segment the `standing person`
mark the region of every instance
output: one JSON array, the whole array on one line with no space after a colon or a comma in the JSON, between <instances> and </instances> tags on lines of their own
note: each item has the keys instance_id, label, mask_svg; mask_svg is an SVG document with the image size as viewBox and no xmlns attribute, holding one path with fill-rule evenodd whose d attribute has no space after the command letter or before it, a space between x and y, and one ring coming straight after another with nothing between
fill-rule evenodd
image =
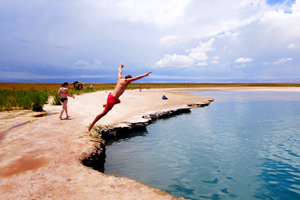
<instances>
[{"instance_id":1,"label":"standing person","mask_svg":"<svg viewBox=\"0 0 300 200\"><path fill-rule=\"evenodd\" d=\"M93 87L92 83L90 86L91 90Z\"/></svg>"},{"instance_id":2,"label":"standing person","mask_svg":"<svg viewBox=\"0 0 300 200\"><path fill-rule=\"evenodd\" d=\"M149 72L143 75L137 76L133 78L132 79L131 75L126 75L124 79L122 76L122 68L125 66L121 63L119 68L118 75L118 79L117 83L113 92L109 93L107 100L107 103L102 111L98 114L90 125L88 131L90 131L96 122L102 118L104 116L112 109L114 105L120 103L119 97L123 94L127 86L132 82L140 79L147 76L153 72Z\"/></svg>"},{"instance_id":3,"label":"standing person","mask_svg":"<svg viewBox=\"0 0 300 200\"><path fill-rule=\"evenodd\" d=\"M140 84L140 86L140 93L142 88Z\"/></svg>"},{"instance_id":4,"label":"standing person","mask_svg":"<svg viewBox=\"0 0 300 200\"><path fill-rule=\"evenodd\" d=\"M70 116L68 115L67 108L68 99L67 96L73 97L75 100L75 97L70 95L68 89L68 82L64 82L62 85L62 87L58 90L58 94L61 98L60 99L62 103L63 104L61 113L59 118L62 120L62 117L64 110L67 116L66 118L67 120Z\"/></svg>"}]
</instances>

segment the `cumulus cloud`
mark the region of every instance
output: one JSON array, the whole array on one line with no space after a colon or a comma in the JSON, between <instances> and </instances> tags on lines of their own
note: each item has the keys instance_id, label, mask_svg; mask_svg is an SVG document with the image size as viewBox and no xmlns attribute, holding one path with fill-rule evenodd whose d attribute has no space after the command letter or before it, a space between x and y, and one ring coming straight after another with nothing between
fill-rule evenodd
<instances>
[{"instance_id":1,"label":"cumulus cloud","mask_svg":"<svg viewBox=\"0 0 300 200\"><path fill-rule=\"evenodd\" d=\"M213 61L210 63L215 64L219 63L219 61Z\"/></svg>"},{"instance_id":2,"label":"cumulus cloud","mask_svg":"<svg viewBox=\"0 0 300 200\"><path fill-rule=\"evenodd\" d=\"M214 49L213 50L212 46L215 40L214 37L207 42L206 43L201 41L200 40L199 46L195 47L197 48L192 48L188 50L186 50L186 52L190 52L188 56L195 60L207 60L208 58L205 52L209 51L213 51Z\"/></svg>"},{"instance_id":3,"label":"cumulus cloud","mask_svg":"<svg viewBox=\"0 0 300 200\"><path fill-rule=\"evenodd\" d=\"M156 66L161 67L169 67L167 66L176 67L188 67L194 64L194 60L187 56L182 55L178 55L174 54L172 55L165 55L164 58L156 63Z\"/></svg>"},{"instance_id":4,"label":"cumulus cloud","mask_svg":"<svg viewBox=\"0 0 300 200\"><path fill-rule=\"evenodd\" d=\"M299 47L294 44L289 44L287 47L287 49L294 49Z\"/></svg>"},{"instance_id":5,"label":"cumulus cloud","mask_svg":"<svg viewBox=\"0 0 300 200\"><path fill-rule=\"evenodd\" d=\"M278 61L274 62L273 65L282 65L286 63L288 61L294 60L291 58L281 58L283 59L278 59Z\"/></svg>"},{"instance_id":6,"label":"cumulus cloud","mask_svg":"<svg viewBox=\"0 0 300 200\"><path fill-rule=\"evenodd\" d=\"M245 58L241 57L242 58L238 58L235 62L250 62L253 60L249 58Z\"/></svg>"},{"instance_id":7,"label":"cumulus cloud","mask_svg":"<svg viewBox=\"0 0 300 200\"><path fill-rule=\"evenodd\" d=\"M176 45L182 43L188 43L189 41L189 39L184 37L174 36L165 36L167 37L163 37L160 41L160 44L163 46L167 47Z\"/></svg>"},{"instance_id":8,"label":"cumulus cloud","mask_svg":"<svg viewBox=\"0 0 300 200\"><path fill-rule=\"evenodd\" d=\"M200 41L199 45L194 48L188 49L185 51L190 53L187 55L175 55L177 54L169 55L165 55L164 58L156 63L156 66L163 67L175 66L176 67L189 67L193 65L195 61L204 61L208 59L208 57L206 53L208 51L212 51L214 50L212 46L215 40L214 37L207 42L204 42ZM207 65L206 61L201 63L198 63L198 66L203 66L204 64Z\"/></svg>"},{"instance_id":9,"label":"cumulus cloud","mask_svg":"<svg viewBox=\"0 0 300 200\"><path fill-rule=\"evenodd\" d=\"M204 62L200 62L196 65L199 66L203 66L207 65L206 61L202 61Z\"/></svg>"},{"instance_id":10,"label":"cumulus cloud","mask_svg":"<svg viewBox=\"0 0 300 200\"><path fill-rule=\"evenodd\" d=\"M123 0L118 2L116 8L114 5L111 9L117 18L131 20L129 21L134 22L153 23L160 27L172 26L173 25L180 20L180 18L184 16L185 7L191 2L183 0L175 0L177 1L169 0L162 1L158 0L147 1Z\"/></svg>"}]
</instances>

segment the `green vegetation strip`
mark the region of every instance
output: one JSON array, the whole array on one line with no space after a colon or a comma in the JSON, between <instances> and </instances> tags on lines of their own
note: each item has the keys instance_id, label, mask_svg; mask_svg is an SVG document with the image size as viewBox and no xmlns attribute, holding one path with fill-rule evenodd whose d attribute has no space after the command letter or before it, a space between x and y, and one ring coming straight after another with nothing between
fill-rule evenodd
<instances>
[{"instance_id":1,"label":"green vegetation strip","mask_svg":"<svg viewBox=\"0 0 300 200\"><path fill-rule=\"evenodd\" d=\"M30 109L34 111L43 111L42 106L48 101L49 93L44 91L39 91L21 90L1 89L0 90L0 111L4 110L21 109Z\"/></svg>"},{"instance_id":2,"label":"green vegetation strip","mask_svg":"<svg viewBox=\"0 0 300 200\"><path fill-rule=\"evenodd\" d=\"M0 83L0 111L6 110L25 109L30 109L34 111L43 111L42 107L48 102L49 96L53 96L53 101L51 103L54 105L61 105L60 96L56 94L58 90L61 86L61 83ZM228 87L299 87L300 84L288 83L131 83L127 88L128 90L139 89L141 86L141 89L152 89L175 88L201 88ZM76 90L70 82L69 87L69 93L72 95L79 95L84 93L88 93L92 92L101 91L113 90L115 86L115 83L93 83L93 88L90 88L91 83L85 83L82 90Z\"/></svg>"}]
</instances>

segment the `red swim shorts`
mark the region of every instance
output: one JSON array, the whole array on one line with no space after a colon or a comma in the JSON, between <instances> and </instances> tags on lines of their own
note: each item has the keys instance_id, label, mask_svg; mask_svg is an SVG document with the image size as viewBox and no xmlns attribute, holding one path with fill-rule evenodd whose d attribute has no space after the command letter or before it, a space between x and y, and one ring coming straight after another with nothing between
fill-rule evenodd
<instances>
[{"instance_id":1,"label":"red swim shorts","mask_svg":"<svg viewBox=\"0 0 300 200\"><path fill-rule=\"evenodd\" d=\"M113 93L109 93L107 100L107 102L105 108L105 109L110 110L112 109L115 104L119 102L119 99L117 99L111 94Z\"/></svg>"}]
</instances>

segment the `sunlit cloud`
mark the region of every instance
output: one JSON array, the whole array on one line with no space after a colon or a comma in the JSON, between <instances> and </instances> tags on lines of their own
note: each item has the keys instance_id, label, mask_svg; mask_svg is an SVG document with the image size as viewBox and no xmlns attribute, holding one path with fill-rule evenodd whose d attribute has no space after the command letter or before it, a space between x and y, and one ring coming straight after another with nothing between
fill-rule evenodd
<instances>
[{"instance_id":1,"label":"sunlit cloud","mask_svg":"<svg viewBox=\"0 0 300 200\"><path fill-rule=\"evenodd\" d=\"M274 62L273 65L282 65L286 63L288 61L294 60L291 58L281 58L283 59L278 59L278 61Z\"/></svg>"},{"instance_id":2,"label":"sunlit cloud","mask_svg":"<svg viewBox=\"0 0 300 200\"><path fill-rule=\"evenodd\" d=\"M187 56L182 55L178 55L174 54L172 55L165 55L164 58L156 63L156 66L161 67L189 67L193 65L194 61L194 60Z\"/></svg>"},{"instance_id":3,"label":"sunlit cloud","mask_svg":"<svg viewBox=\"0 0 300 200\"><path fill-rule=\"evenodd\" d=\"M175 55L177 54L170 55L165 55L163 59L162 59L156 63L156 66L161 67L168 67L172 66L179 67L189 67L193 65L195 61L204 61L208 59L206 52L210 51L214 51L213 46L215 39L213 38L208 41L209 42L204 42L200 41L199 45L194 48L188 49L184 52L189 52L189 54L187 55ZM198 66L207 65L207 63L206 62L198 63Z\"/></svg>"},{"instance_id":4,"label":"sunlit cloud","mask_svg":"<svg viewBox=\"0 0 300 200\"><path fill-rule=\"evenodd\" d=\"M239 58L234 62L250 62L254 59L246 58L241 57L243 58Z\"/></svg>"},{"instance_id":5,"label":"sunlit cloud","mask_svg":"<svg viewBox=\"0 0 300 200\"><path fill-rule=\"evenodd\" d=\"M207 65L206 61L202 61L204 62L200 62L196 65L199 66L203 66Z\"/></svg>"}]
</instances>

